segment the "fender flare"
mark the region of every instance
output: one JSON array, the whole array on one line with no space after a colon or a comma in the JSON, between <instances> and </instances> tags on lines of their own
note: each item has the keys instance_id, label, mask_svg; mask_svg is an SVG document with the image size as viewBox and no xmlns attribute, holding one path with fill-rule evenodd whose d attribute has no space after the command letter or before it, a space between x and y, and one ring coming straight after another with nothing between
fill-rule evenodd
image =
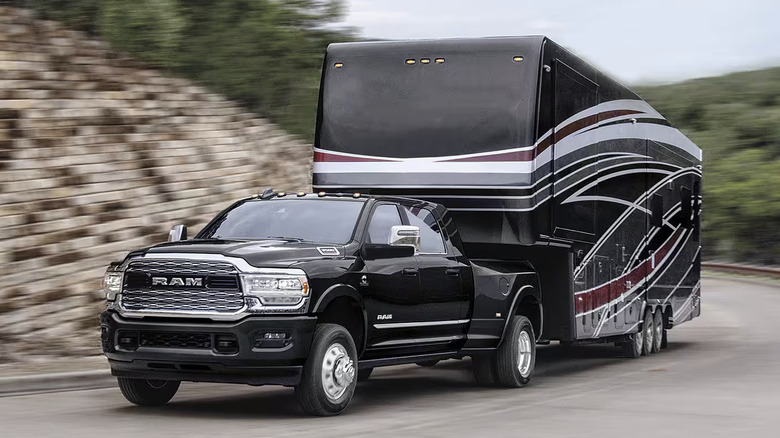
<instances>
[{"instance_id":1,"label":"fender flare","mask_svg":"<svg viewBox=\"0 0 780 438\"><path fill-rule=\"evenodd\" d=\"M345 297L351 298L357 302L361 311L363 322L363 338L362 345L357 346L360 354L364 350L367 344L368 332L368 320L363 299L357 290L352 286L348 284L340 283L331 286L323 292L312 307L310 312L314 314L322 312L333 301L338 298Z\"/></svg>"},{"instance_id":2,"label":"fender flare","mask_svg":"<svg viewBox=\"0 0 780 438\"><path fill-rule=\"evenodd\" d=\"M539 292L534 284L527 284L520 287L516 293L512 301L509 312L505 320L499 343L503 341L505 337L511 317L515 315L519 306L521 301L528 296L532 296L537 300L539 309L540 319L540 328L539 333L536 334L536 340L540 339L543 329L543 310Z\"/></svg>"}]
</instances>

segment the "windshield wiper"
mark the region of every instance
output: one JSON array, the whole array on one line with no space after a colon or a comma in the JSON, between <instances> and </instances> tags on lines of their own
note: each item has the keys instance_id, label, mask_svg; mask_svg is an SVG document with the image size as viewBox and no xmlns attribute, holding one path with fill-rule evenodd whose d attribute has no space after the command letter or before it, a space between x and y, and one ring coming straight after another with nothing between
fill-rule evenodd
<instances>
[{"instance_id":1,"label":"windshield wiper","mask_svg":"<svg viewBox=\"0 0 780 438\"><path fill-rule=\"evenodd\" d=\"M262 239L271 239L282 240L290 242L295 242L299 243L304 242L310 242L300 238L291 237L279 236L268 236Z\"/></svg>"}]
</instances>

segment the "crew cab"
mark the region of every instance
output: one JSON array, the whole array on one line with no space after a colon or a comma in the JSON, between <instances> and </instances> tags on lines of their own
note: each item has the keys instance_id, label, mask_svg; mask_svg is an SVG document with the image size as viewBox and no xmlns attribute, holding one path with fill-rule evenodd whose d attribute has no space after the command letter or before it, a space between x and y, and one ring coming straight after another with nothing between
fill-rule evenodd
<instances>
[{"instance_id":1,"label":"crew cab","mask_svg":"<svg viewBox=\"0 0 780 438\"><path fill-rule=\"evenodd\" d=\"M445 207L434 203L398 197L351 194L288 194L269 191L238 201L215 217L200 233L188 241L184 225L172 229L170 242L131 252L123 261L112 263L103 279L108 304L101 316L102 345L123 395L131 402L142 405L163 405L175 395L181 381L284 385L294 387L301 409L313 415L329 415L341 413L351 401L357 381L367 379L375 367L412 363L429 366L439 360L472 357L476 379L485 385L524 386L533 375L536 339L541 332L541 308L537 275L528 263L466 258L458 230Z\"/></svg>"}]
</instances>

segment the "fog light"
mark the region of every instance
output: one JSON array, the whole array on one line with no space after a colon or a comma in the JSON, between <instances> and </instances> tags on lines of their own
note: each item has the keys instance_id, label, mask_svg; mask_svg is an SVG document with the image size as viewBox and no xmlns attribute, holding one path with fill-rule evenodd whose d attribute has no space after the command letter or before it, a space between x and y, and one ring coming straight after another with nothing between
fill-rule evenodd
<instances>
[{"instance_id":1,"label":"fog light","mask_svg":"<svg viewBox=\"0 0 780 438\"><path fill-rule=\"evenodd\" d=\"M264 335L264 339L272 340L285 339L287 335L285 334L287 333L265 333Z\"/></svg>"}]
</instances>

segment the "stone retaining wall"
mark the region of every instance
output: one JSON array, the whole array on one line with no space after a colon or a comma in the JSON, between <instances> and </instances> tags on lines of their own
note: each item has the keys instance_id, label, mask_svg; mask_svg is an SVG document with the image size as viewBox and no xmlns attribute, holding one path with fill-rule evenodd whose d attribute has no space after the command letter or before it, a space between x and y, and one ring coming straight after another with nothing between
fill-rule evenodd
<instances>
[{"instance_id":1,"label":"stone retaining wall","mask_svg":"<svg viewBox=\"0 0 780 438\"><path fill-rule=\"evenodd\" d=\"M107 262L122 258L128 250L164 241L172 224L184 223L196 232L218 211L233 201L271 186L285 191L310 190L311 147L291 137L266 120L186 80L169 77L108 49L105 44L46 21L35 20L29 11L0 7L0 361L21 360L31 354L96 354L99 350L97 315L104 305L97 291Z\"/></svg>"}]
</instances>

